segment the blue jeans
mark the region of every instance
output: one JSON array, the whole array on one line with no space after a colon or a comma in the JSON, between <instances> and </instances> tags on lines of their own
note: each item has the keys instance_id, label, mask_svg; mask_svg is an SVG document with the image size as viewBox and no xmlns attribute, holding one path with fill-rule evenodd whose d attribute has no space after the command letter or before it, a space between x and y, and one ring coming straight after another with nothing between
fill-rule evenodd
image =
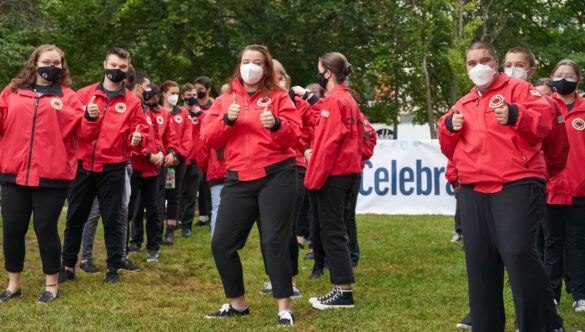
<instances>
[{"instance_id":1,"label":"blue jeans","mask_svg":"<svg viewBox=\"0 0 585 332\"><path fill-rule=\"evenodd\" d=\"M210 186L211 198L212 205L211 224L210 223L211 230L211 237L213 237L213 235L216 223L217 215L218 210L221 198L221 191L224 185L222 184L215 185L211 187Z\"/></svg>"}]
</instances>

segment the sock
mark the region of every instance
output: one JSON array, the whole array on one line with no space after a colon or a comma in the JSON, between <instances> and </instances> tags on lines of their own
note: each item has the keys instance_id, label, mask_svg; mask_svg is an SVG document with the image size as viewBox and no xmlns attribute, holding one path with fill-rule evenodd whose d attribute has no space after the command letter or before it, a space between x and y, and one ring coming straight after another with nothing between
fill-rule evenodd
<instances>
[{"instance_id":1,"label":"sock","mask_svg":"<svg viewBox=\"0 0 585 332\"><path fill-rule=\"evenodd\" d=\"M249 308L247 307L240 307L233 305L231 305L233 309L234 309L239 312L242 312L246 310L247 309Z\"/></svg>"},{"instance_id":2,"label":"sock","mask_svg":"<svg viewBox=\"0 0 585 332\"><path fill-rule=\"evenodd\" d=\"M290 310L279 310L278 315L280 318L283 314L287 313L292 314L292 311Z\"/></svg>"}]
</instances>

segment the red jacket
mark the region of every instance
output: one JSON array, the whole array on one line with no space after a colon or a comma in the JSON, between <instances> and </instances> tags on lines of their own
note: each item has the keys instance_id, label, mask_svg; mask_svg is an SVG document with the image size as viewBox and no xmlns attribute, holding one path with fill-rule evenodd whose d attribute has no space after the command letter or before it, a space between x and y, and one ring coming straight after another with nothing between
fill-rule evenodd
<instances>
[{"instance_id":1,"label":"red jacket","mask_svg":"<svg viewBox=\"0 0 585 332\"><path fill-rule=\"evenodd\" d=\"M78 144L95 139L99 134L102 122L102 117L92 120L85 113L82 105L74 91L64 86L54 84L48 93L40 97L37 93L27 88L22 88L10 93L10 85L3 90L0 97L0 182L14 183L22 186L67 188L76 175L78 165L76 155Z\"/></svg>"},{"instance_id":2,"label":"red jacket","mask_svg":"<svg viewBox=\"0 0 585 332\"><path fill-rule=\"evenodd\" d=\"M375 129L371 125L369 121L366 116L360 113L360 119L363 124L363 151L360 166L362 170L365 166L365 162L372 157L374 152L374 148L377 143L377 135Z\"/></svg>"},{"instance_id":3,"label":"red jacket","mask_svg":"<svg viewBox=\"0 0 585 332\"><path fill-rule=\"evenodd\" d=\"M191 124L191 139L192 143L191 148L188 154L187 163L190 166L193 162L197 163L196 156L198 152L199 145L201 144L200 133L201 124L206 114L207 113L202 110L196 113L189 111L189 120Z\"/></svg>"},{"instance_id":4,"label":"red jacket","mask_svg":"<svg viewBox=\"0 0 585 332\"><path fill-rule=\"evenodd\" d=\"M440 118L438 124L441 149L448 159L453 161L457 170L460 184L475 184L475 191L490 193L501 191L502 184L532 177L546 178L546 167L541 141L550 133L552 120L550 107L545 98L527 82L500 73L500 77L489 90L478 96L476 87L472 88L471 92L459 100L447 114ZM494 109L502 107L502 97L508 103L511 125L500 125L494 113ZM451 131L451 120L454 108L464 115L464 123L461 131Z\"/></svg>"},{"instance_id":5,"label":"red jacket","mask_svg":"<svg viewBox=\"0 0 585 332\"><path fill-rule=\"evenodd\" d=\"M552 121L552 128L550 133L543 141L543 146L548 173L547 178L553 177L560 173L565 167L569 151L569 142L562 112L560 106L553 98L546 95L543 95L551 107Z\"/></svg>"},{"instance_id":6,"label":"red jacket","mask_svg":"<svg viewBox=\"0 0 585 332\"><path fill-rule=\"evenodd\" d=\"M251 98L247 93L237 78L232 81L233 93L221 96L215 100L204 120L201 133L202 140L210 145L212 149L218 150L225 146L224 153L226 168L236 176L239 181L250 181L265 177L271 170L266 167L291 159L296 166L294 147L298 142L301 123L300 117L287 93L283 91L273 91L270 96L262 97L262 91L257 91ZM269 104L269 109L276 118L276 125L271 129L265 129L260 120L260 114L265 110L265 104ZM234 93L241 108L238 118L232 123L227 116L228 107L233 103Z\"/></svg>"},{"instance_id":7,"label":"red jacket","mask_svg":"<svg viewBox=\"0 0 585 332\"><path fill-rule=\"evenodd\" d=\"M171 119L170 121L171 127L174 131L177 137L178 142L178 146L175 151L180 159L187 159L192 143L191 139L192 131L190 127L189 115L188 111L184 108L180 106L174 106L170 113Z\"/></svg>"},{"instance_id":8,"label":"red jacket","mask_svg":"<svg viewBox=\"0 0 585 332\"><path fill-rule=\"evenodd\" d=\"M302 123L301 134L299 138L298 142L295 147L295 150L297 165L303 167L307 168L307 163L304 155L305 149L310 148L310 141L313 131L316 120L311 110L311 106L307 101L295 96L294 103L297 110L300 114L300 116Z\"/></svg>"},{"instance_id":9,"label":"red jacket","mask_svg":"<svg viewBox=\"0 0 585 332\"><path fill-rule=\"evenodd\" d=\"M148 114L150 114L151 120L153 122L153 126L156 128L158 139L160 140L159 145L161 145L165 156L171 152L176 152L178 147L179 147L179 143L177 135L171 124L171 115L169 111L161 105L156 104L154 105L148 106L149 108Z\"/></svg>"},{"instance_id":10,"label":"red jacket","mask_svg":"<svg viewBox=\"0 0 585 332\"><path fill-rule=\"evenodd\" d=\"M552 96L560 106L563 116L570 147L565 168L561 173L551 179L547 185L548 199L549 204L571 205L574 204L585 204L585 172L582 167L585 153L585 99L575 93L575 101L574 106L570 112L562 100L558 99L555 92Z\"/></svg>"},{"instance_id":11,"label":"red jacket","mask_svg":"<svg viewBox=\"0 0 585 332\"><path fill-rule=\"evenodd\" d=\"M454 163L452 160L448 160L448 161L445 173L445 177L447 180L449 184L455 184L454 187L458 186L458 174L457 170L454 165Z\"/></svg>"},{"instance_id":12,"label":"red jacket","mask_svg":"<svg viewBox=\"0 0 585 332\"><path fill-rule=\"evenodd\" d=\"M360 174L362 170L360 164L363 152L363 125L360 119L360 111L358 105L350 94L346 84L335 86L323 101L321 111L314 130L314 138L311 143L312 153L305 177L305 185L307 189L314 190L320 189L330 175Z\"/></svg>"},{"instance_id":13,"label":"red jacket","mask_svg":"<svg viewBox=\"0 0 585 332\"><path fill-rule=\"evenodd\" d=\"M206 174L206 178L211 188L215 183L222 183L222 180L226 178L226 170L224 156L224 149L216 150L211 149L209 145L202 141L198 146L198 148L196 155L196 161L202 173Z\"/></svg>"},{"instance_id":14,"label":"red jacket","mask_svg":"<svg viewBox=\"0 0 585 332\"><path fill-rule=\"evenodd\" d=\"M91 142L80 142L77 157L82 163L82 167L87 170L101 173L108 164L112 167L123 167L123 163L130 159L130 150L139 151L147 144L148 139L153 139L148 137L148 125L139 99L134 96L129 90L125 89L109 100L102 88L102 81L78 90L77 94L82 104L87 106L93 97L96 96L94 103L98 105L103 122L101 132L97 139ZM136 147L131 146L131 138L137 127L140 126L139 131L142 137L141 143Z\"/></svg>"},{"instance_id":15,"label":"red jacket","mask_svg":"<svg viewBox=\"0 0 585 332\"><path fill-rule=\"evenodd\" d=\"M148 125L149 133L148 131L149 137L154 138L149 140L143 147L141 151L132 151L131 156L131 163L133 172L132 176L147 177L157 176L159 167L152 163L150 160L151 155L163 150L162 140L160 138L157 131L157 126L156 122L152 120L153 116L148 106L144 104L142 104L144 114L145 114Z\"/></svg>"}]
</instances>

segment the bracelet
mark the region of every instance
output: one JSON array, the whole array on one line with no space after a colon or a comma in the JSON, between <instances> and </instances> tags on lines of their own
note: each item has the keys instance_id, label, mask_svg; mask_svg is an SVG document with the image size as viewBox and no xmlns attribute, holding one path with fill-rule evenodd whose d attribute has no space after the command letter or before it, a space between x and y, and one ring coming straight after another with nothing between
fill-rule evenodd
<instances>
[{"instance_id":1,"label":"bracelet","mask_svg":"<svg viewBox=\"0 0 585 332\"><path fill-rule=\"evenodd\" d=\"M308 90L306 90L304 95L303 95L302 99L305 100L307 99L311 92Z\"/></svg>"}]
</instances>

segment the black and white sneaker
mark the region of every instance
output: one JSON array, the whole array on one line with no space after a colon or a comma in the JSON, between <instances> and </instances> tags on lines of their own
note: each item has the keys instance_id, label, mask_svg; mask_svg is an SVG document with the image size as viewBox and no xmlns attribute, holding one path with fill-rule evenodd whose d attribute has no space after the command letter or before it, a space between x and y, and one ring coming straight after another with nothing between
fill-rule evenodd
<instances>
[{"instance_id":1,"label":"black and white sneaker","mask_svg":"<svg viewBox=\"0 0 585 332\"><path fill-rule=\"evenodd\" d=\"M96 265L93 263L92 259L88 259L87 261L83 262L80 263L80 268L87 273L98 273L100 272Z\"/></svg>"},{"instance_id":2,"label":"black and white sneaker","mask_svg":"<svg viewBox=\"0 0 585 332\"><path fill-rule=\"evenodd\" d=\"M585 312L585 299L581 299L581 300L576 301L573 303L573 307L576 312Z\"/></svg>"},{"instance_id":3,"label":"black and white sneaker","mask_svg":"<svg viewBox=\"0 0 585 332\"><path fill-rule=\"evenodd\" d=\"M237 310L230 305L232 304L223 304L219 311L206 315L206 318L209 319L221 318L235 316L246 316L250 314L249 312L249 308L244 309L246 310L241 311Z\"/></svg>"},{"instance_id":4,"label":"black and white sneaker","mask_svg":"<svg viewBox=\"0 0 585 332\"><path fill-rule=\"evenodd\" d=\"M293 293L290 298L293 299L297 299L302 298L302 295L298 289L294 284L293 287Z\"/></svg>"},{"instance_id":5,"label":"black and white sneaker","mask_svg":"<svg viewBox=\"0 0 585 332\"><path fill-rule=\"evenodd\" d=\"M457 323L456 327L462 329L472 329L472 322L470 312L463 318L463 320L458 323Z\"/></svg>"},{"instance_id":6,"label":"black and white sneaker","mask_svg":"<svg viewBox=\"0 0 585 332\"><path fill-rule=\"evenodd\" d=\"M281 326L285 326L294 325L294 317L292 313L292 312L285 310L281 311L280 311L278 315L279 320L278 325Z\"/></svg>"},{"instance_id":7,"label":"black and white sneaker","mask_svg":"<svg viewBox=\"0 0 585 332\"><path fill-rule=\"evenodd\" d=\"M149 250L148 252L148 256L147 261L148 263L157 262L158 262L158 258L159 252L161 250L155 250L157 251L151 250L153 251Z\"/></svg>"},{"instance_id":8,"label":"black and white sneaker","mask_svg":"<svg viewBox=\"0 0 585 332\"><path fill-rule=\"evenodd\" d=\"M334 286L333 290L327 294L321 297L311 297L308 301L312 304L326 300L332 297L336 294L339 287L338 286Z\"/></svg>"},{"instance_id":9,"label":"black and white sneaker","mask_svg":"<svg viewBox=\"0 0 585 332\"><path fill-rule=\"evenodd\" d=\"M272 293L272 287L271 282L265 282L262 290L258 292L262 295L268 295Z\"/></svg>"},{"instance_id":10,"label":"black and white sneaker","mask_svg":"<svg viewBox=\"0 0 585 332\"><path fill-rule=\"evenodd\" d=\"M341 308L354 308L355 306L352 293L352 289L343 289L338 287L336 292L330 297L324 300L313 303L313 307L320 310L332 309Z\"/></svg>"},{"instance_id":11,"label":"black and white sneaker","mask_svg":"<svg viewBox=\"0 0 585 332\"><path fill-rule=\"evenodd\" d=\"M451 239L450 242L455 243L455 242L459 242L463 240L463 238L462 234L457 232L457 233L454 234Z\"/></svg>"},{"instance_id":12,"label":"black and white sneaker","mask_svg":"<svg viewBox=\"0 0 585 332\"><path fill-rule=\"evenodd\" d=\"M142 251L142 247L136 244L131 243L128 248L128 253L136 253Z\"/></svg>"}]
</instances>

